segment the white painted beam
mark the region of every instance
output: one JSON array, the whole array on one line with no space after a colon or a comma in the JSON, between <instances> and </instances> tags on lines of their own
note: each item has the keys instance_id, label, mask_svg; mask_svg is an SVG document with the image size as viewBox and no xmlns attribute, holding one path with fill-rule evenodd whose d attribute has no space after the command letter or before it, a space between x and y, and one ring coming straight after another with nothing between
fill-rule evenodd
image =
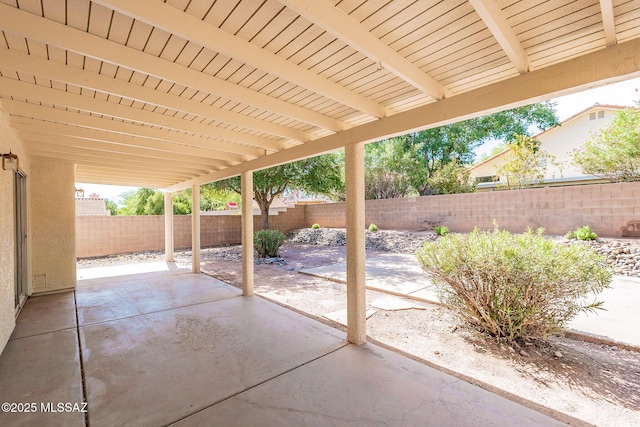
<instances>
[{"instance_id":1,"label":"white painted beam","mask_svg":"<svg viewBox=\"0 0 640 427\"><path fill-rule=\"evenodd\" d=\"M144 124L153 125L181 132L197 134L208 137L230 141L232 143L220 141L216 144L219 149L231 152L239 145L247 145L264 150L277 151L284 148L281 142L219 127L157 113L108 101L62 91L22 81L17 81L4 77L0 77L0 95L7 97L20 98L79 110Z\"/></svg>"},{"instance_id":2,"label":"white painted beam","mask_svg":"<svg viewBox=\"0 0 640 427\"><path fill-rule=\"evenodd\" d=\"M278 136L295 141L305 142L311 140L310 135L285 126L236 113L231 111L153 89L103 75L90 72L70 66L9 49L0 45L0 56L2 60L2 67L23 73L46 78L51 80L118 96L144 103L149 104L235 125L245 128Z\"/></svg>"},{"instance_id":3,"label":"white painted beam","mask_svg":"<svg viewBox=\"0 0 640 427\"><path fill-rule=\"evenodd\" d=\"M201 227L200 226L200 186L195 183L192 187L192 264L192 273L200 273L201 269L200 258L201 241L200 234Z\"/></svg>"},{"instance_id":4,"label":"white painted beam","mask_svg":"<svg viewBox=\"0 0 640 427\"><path fill-rule=\"evenodd\" d=\"M449 98L355 127L343 132L325 137L238 165L169 187L172 191L187 188L194 182L202 184L220 180L239 175L246 170L259 170L336 150L356 142L371 142L420 130L432 128L540 101L609 83L620 81L640 76L640 39L635 39L567 61L536 70L493 84Z\"/></svg>"},{"instance_id":5,"label":"white painted beam","mask_svg":"<svg viewBox=\"0 0 640 427\"><path fill-rule=\"evenodd\" d=\"M615 18L612 0L600 0L601 13L605 36L606 41L606 45L609 47L613 46L617 44L617 35L615 25Z\"/></svg>"},{"instance_id":6,"label":"white painted beam","mask_svg":"<svg viewBox=\"0 0 640 427\"><path fill-rule=\"evenodd\" d=\"M216 145L217 141L207 138L193 136L161 129L141 126L77 113L3 98L3 108L12 115L12 122L24 118L30 118L83 127L97 130L101 130L139 137L158 140L173 144L175 150L194 148L207 149L213 152L219 151L215 158L234 161L239 161L264 155L264 151L255 148L238 145L234 149L235 153L221 152Z\"/></svg>"},{"instance_id":7,"label":"white painted beam","mask_svg":"<svg viewBox=\"0 0 640 427\"><path fill-rule=\"evenodd\" d=\"M365 264L366 260L365 241L364 150L364 143L354 143L345 147L345 175L346 197L346 226L347 288L347 340L356 345L363 345L366 341L366 281Z\"/></svg>"},{"instance_id":8,"label":"white painted beam","mask_svg":"<svg viewBox=\"0 0 640 427\"><path fill-rule=\"evenodd\" d=\"M327 97L357 110L378 118L386 116L387 112L384 107L305 68L299 66L254 44L253 44L165 3L152 0L92 0L96 3L179 37L242 62L269 73L275 77L280 77L299 86Z\"/></svg>"},{"instance_id":9,"label":"white painted beam","mask_svg":"<svg viewBox=\"0 0 640 427\"><path fill-rule=\"evenodd\" d=\"M529 71L530 65L528 57L516 35L513 29L508 22L501 9L495 0L469 0L469 2L474 8L518 71L522 74Z\"/></svg>"},{"instance_id":10,"label":"white painted beam","mask_svg":"<svg viewBox=\"0 0 640 427\"><path fill-rule=\"evenodd\" d=\"M21 132L35 129L39 132L48 135L65 136L77 139L84 139L88 141L94 141L103 142L119 146L144 148L169 155L175 154L177 150L184 155L199 158L203 163L208 159L213 159L223 166L230 166L243 160L242 156L203 148L187 146L149 138L93 129L57 123L46 122L41 120L18 117L13 117L11 121L12 127Z\"/></svg>"},{"instance_id":11,"label":"white painted beam","mask_svg":"<svg viewBox=\"0 0 640 427\"><path fill-rule=\"evenodd\" d=\"M243 296L249 296L253 295L254 283L254 265L253 218L253 171L247 171L242 173L241 180L242 214L242 262Z\"/></svg>"},{"instance_id":12,"label":"white painted beam","mask_svg":"<svg viewBox=\"0 0 640 427\"><path fill-rule=\"evenodd\" d=\"M173 194L170 192L164 192L164 204L165 234L165 262L174 262L174 230L173 207Z\"/></svg>"},{"instance_id":13,"label":"white painted beam","mask_svg":"<svg viewBox=\"0 0 640 427\"><path fill-rule=\"evenodd\" d=\"M0 16L4 17L0 23L0 29L46 44L110 63L182 85L269 111L275 112L296 120L334 131L338 131L348 127L343 123L334 119L292 104L240 86L158 57L73 28L8 5L0 3Z\"/></svg>"},{"instance_id":14,"label":"white painted beam","mask_svg":"<svg viewBox=\"0 0 640 427\"><path fill-rule=\"evenodd\" d=\"M375 62L380 63L388 70L428 95L435 99L441 99L452 96L451 92L438 82L408 60L372 34L358 22L326 0L316 0L312 1L300 0L278 0L278 1L313 23L365 55Z\"/></svg>"}]
</instances>

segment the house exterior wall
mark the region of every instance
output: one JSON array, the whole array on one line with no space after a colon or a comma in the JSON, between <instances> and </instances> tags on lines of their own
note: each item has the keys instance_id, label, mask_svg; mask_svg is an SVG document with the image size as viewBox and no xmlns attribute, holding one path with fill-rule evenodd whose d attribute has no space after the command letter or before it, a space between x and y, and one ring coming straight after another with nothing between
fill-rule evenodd
<instances>
[{"instance_id":1,"label":"house exterior wall","mask_svg":"<svg viewBox=\"0 0 640 427\"><path fill-rule=\"evenodd\" d=\"M367 225L374 223L381 229L401 229L416 230L425 229L428 221L435 225L445 225L453 232L468 232L475 228L492 229L494 219L501 228L514 232L523 232L528 226L533 228L544 227L548 234L561 235L580 226L590 225L597 234L603 237L639 237L636 223L640 223L640 182L554 187L504 191L418 197L398 199L368 200L365 204L365 220ZM333 203L322 205L310 205L306 207L306 227L318 222L322 227L344 228L346 224L345 213L345 203Z\"/></svg>"},{"instance_id":2,"label":"house exterior wall","mask_svg":"<svg viewBox=\"0 0 640 427\"><path fill-rule=\"evenodd\" d=\"M81 258L150 250L164 250L164 216L81 216L76 218L77 250L77 257ZM241 217L238 211L238 215L201 215L201 247L235 244L241 243ZM297 228L306 227L305 206L297 206L279 214L270 216L270 228L279 230L285 233ZM175 215L174 220L174 247L178 249L191 247L191 215ZM254 215L254 230L261 230L261 219L259 215Z\"/></svg>"},{"instance_id":3,"label":"house exterior wall","mask_svg":"<svg viewBox=\"0 0 640 427\"><path fill-rule=\"evenodd\" d=\"M75 240L75 168L73 164L60 162L47 158L33 157L31 163L31 175L30 200L32 224L32 269L33 281L32 289L33 293L51 292L76 287Z\"/></svg>"},{"instance_id":4,"label":"house exterior wall","mask_svg":"<svg viewBox=\"0 0 640 427\"><path fill-rule=\"evenodd\" d=\"M549 164L545 175L545 180L563 178L568 179L585 176L583 172L573 164L573 154L578 148L582 147L587 139L595 132L608 126L613 120L618 109L603 106L602 108L595 107L586 111L578 116L568 120L560 126L550 129L538 135L537 139L541 142L541 149L555 156L559 166ZM508 151L495 156L471 169L472 174L475 178L497 175L497 168L506 162L508 158ZM500 182L506 184L506 179L502 176ZM595 117L590 119L592 112ZM599 113L603 114L601 118Z\"/></svg>"},{"instance_id":5,"label":"house exterior wall","mask_svg":"<svg viewBox=\"0 0 640 427\"><path fill-rule=\"evenodd\" d=\"M14 176L12 172L0 169L0 308L0 354L4 348L15 326L15 279L16 275L15 266L15 227ZM11 152L18 155L20 168L27 176L27 192L30 187L30 162L22 143L10 126L9 117L2 107L2 103L0 99L0 154ZM26 277L31 277L28 271Z\"/></svg>"}]
</instances>

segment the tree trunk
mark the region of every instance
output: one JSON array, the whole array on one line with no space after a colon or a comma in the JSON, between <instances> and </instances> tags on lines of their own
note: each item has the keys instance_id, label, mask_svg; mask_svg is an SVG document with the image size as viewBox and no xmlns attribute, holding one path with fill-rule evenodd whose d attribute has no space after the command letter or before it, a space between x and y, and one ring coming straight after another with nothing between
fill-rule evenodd
<instances>
[{"instance_id":1,"label":"tree trunk","mask_svg":"<svg viewBox=\"0 0 640 427\"><path fill-rule=\"evenodd\" d=\"M264 230L268 230L269 228L269 209L272 201L268 201L263 199L259 197L256 197L255 199L260 208L261 212L262 228Z\"/></svg>"}]
</instances>

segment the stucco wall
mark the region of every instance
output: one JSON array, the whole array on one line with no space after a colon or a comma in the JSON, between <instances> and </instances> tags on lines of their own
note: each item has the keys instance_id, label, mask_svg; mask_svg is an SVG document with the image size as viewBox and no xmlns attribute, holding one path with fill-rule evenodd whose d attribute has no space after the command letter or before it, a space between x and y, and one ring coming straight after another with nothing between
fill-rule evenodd
<instances>
[{"instance_id":1,"label":"stucco wall","mask_svg":"<svg viewBox=\"0 0 640 427\"><path fill-rule=\"evenodd\" d=\"M76 218L77 254L78 258L151 250L164 250L164 216L80 216ZM239 244L241 240L241 215L208 215L202 214L201 219L201 247ZM305 227L305 206L298 206L285 212L270 216L270 228L280 230L286 233L294 229ZM191 215L175 215L174 220L174 245L176 249L191 247ZM254 218L254 230L261 229L261 217L257 214Z\"/></svg>"},{"instance_id":2,"label":"stucco wall","mask_svg":"<svg viewBox=\"0 0 640 427\"><path fill-rule=\"evenodd\" d=\"M528 227L545 227L548 234L564 235L568 231L583 225L589 225L602 237L636 237L635 222L640 220L640 182L630 183L602 184L489 192L366 201L366 224L374 223L382 229L421 229L429 221L449 227L451 231L464 232L470 231L475 227L491 230L495 219L500 227L515 232L521 232ZM308 205L306 213L306 226L318 223L323 227L344 228L345 224L345 203L335 203L322 205Z\"/></svg>"},{"instance_id":3,"label":"stucco wall","mask_svg":"<svg viewBox=\"0 0 640 427\"><path fill-rule=\"evenodd\" d=\"M48 158L33 157L31 164L30 192L32 227L32 280L34 293L49 292L76 287L75 243L75 165L68 163L58 162Z\"/></svg>"},{"instance_id":4,"label":"stucco wall","mask_svg":"<svg viewBox=\"0 0 640 427\"><path fill-rule=\"evenodd\" d=\"M15 305L14 301L15 268L14 187L14 173L0 169L0 354L4 348L15 326ZM2 102L0 99L0 154L11 152L18 155L21 170L29 176L30 168L30 163L22 144L9 124L8 114L2 108ZM26 184L29 185L29 177ZM28 271L26 277L30 277Z\"/></svg>"}]
</instances>

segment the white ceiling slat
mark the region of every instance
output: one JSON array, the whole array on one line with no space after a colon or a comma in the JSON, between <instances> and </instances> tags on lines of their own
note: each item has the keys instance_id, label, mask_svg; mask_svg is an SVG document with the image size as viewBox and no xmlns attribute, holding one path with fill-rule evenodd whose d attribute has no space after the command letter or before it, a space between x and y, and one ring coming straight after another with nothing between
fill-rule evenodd
<instances>
[{"instance_id":1,"label":"white ceiling slat","mask_svg":"<svg viewBox=\"0 0 640 427\"><path fill-rule=\"evenodd\" d=\"M235 160L240 155L251 158L263 155L265 151L247 147L234 148L235 153L222 150L217 146L217 141L208 139L191 136L176 132L170 132L166 130L136 125L72 112L68 111L30 104L23 102L5 99L3 105L12 115L17 116L37 118L59 123L66 123L93 129L101 129L112 132L154 139L176 144L176 149L181 149L182 145L208 149L222 152L218 157L222 159Z\"/></svg>"},{"instance_id":2,"label":"white ceiling slat","mask_svg":"<svg viewBox=\"0 0 640 427\"><path fill-rule=\"evenodd\" d=\"M379 62L387 69L435 99L441 99L452 95L446 88L395 51L364 28L361 24L339 10L326 0L316 0L312 2L308 2L301 0L278 0L313 23L323 28L347 44L354 47L374 61Z\"/></svg>"},{"instance_id":3,"label":"white ceiling slat","mask_svg":"<svg viewBox=\"0 0 640 427\"><path fill-rule=\"evenodd\" d=\"M516 68L521 74L529 71L530 67L529 61L525 52L513 29L509 24L500 8L494 0L468 0L470 2L487 26Z\"/></svg>"},{"instance_id":4,"label":"white ceiling slat","mask_svg":"<svg viewBox=\"0 0 640 427\"><path fill-rule=\"evenodd\" d=\"M242 156L234 155L210 149L184 145L156 139L128 134L118 133L89 128L81 127L59 123L47 122L35 119L29 119L21 117L13 117L12 124L18 129L23 129L36 128L51 135L57 135L116 144L124 146L139 147L166 153L174 153L178 151L182 154L194 157L209 159L216 159L223 162L228 165L238 163L243 160Z\"/></svg>"},{"instance_id":5,"label":"white ceiling slat","mask_svg":"<svg viewBox=\"0 0 640 427\"><path fill-rule=\"evenodd\" d=\"M611 81L640 76L640 38L624 43L545 68L533 71L502 81L486 85L477 89L438 102L432 103L373 122L351 128L348 132L330 135L271 155L262 157L175 185L168 187L168 192L188 188L192 185L216 181L238 175L247 170L258 170L299 159L309 157L339 149L349 144L360 142L370 142L419 130L437 127L454 122L535 102L554 95L566 94L570 89L584 87L596 81Z\"/></svg>"},{"instance_id":6,"label":"white ceiling slat","mask_svg":"<svg viewBox=\"0 0 640 427\"><path fill-rule=\"evenodd\" d=\"M95 99L60 91L53 91L44 87L21 82L13 82L9 80L0 79L0 94L12 96L23 96L28 99L39 100L76 109L95 113L173 129L178 131L198 133L201 135L224 139L273 151L277 151L283 147L275 141L252 136L244 133L229 131L225 129L210 127L143 110L128 107L111 102L101 102ZM238 147L238 144L218 143L223 149L231 151Z\"/></svg>"},{"instance_id":7,"label":"white ceiling slat","mask_svg":"<svg viewBox=\"0 0 640 427\"><path fill-rule=\"evenodd\" d=\"M384 117L387 113L383 106L378 105L365 98L327 80L306 69L297 66L281 57L270 53L257 46L221 29L206 23L186 13L177 12L176 9L164 3L159 3L153 0L138 0L134 2L127 0L93 0L100 4L164 30L182 38L193 42L266 71L275 76L280 76L301 86L313 91L350 106L355 109L366 113L374 117Z\"/></svg>"},{"instance_id":8,"label":"white ceiling slat","mask_svg":"<svg viewBox=\"0 0 640 427\"><path fill-rule=\"evenodd\" d=\"M607 46L612 46L617 44L617 39L615 23L614 19L613 0L600 0L600 5L605 35L606 42Z\"/></svg>"},{"instance_id":9,"label":"white ceiling slat","mask_svg":"<svg viewBox=\"0 0 640 427\"><path fill-rule=\"evenodd\" d=\"M50 21L5 5L0 4L0 14L4 14L7 18L2 27L14 33L27 35L31 38L62 47L80 54L123 66L153 76L168 80L231 99L237 100L266 110L275 111L297 120L335 131L341 130L346 126L333 119L305 109L235 85L214 77L204 75L196 71L113 42Z\"/></svg>"}]
</instances>

